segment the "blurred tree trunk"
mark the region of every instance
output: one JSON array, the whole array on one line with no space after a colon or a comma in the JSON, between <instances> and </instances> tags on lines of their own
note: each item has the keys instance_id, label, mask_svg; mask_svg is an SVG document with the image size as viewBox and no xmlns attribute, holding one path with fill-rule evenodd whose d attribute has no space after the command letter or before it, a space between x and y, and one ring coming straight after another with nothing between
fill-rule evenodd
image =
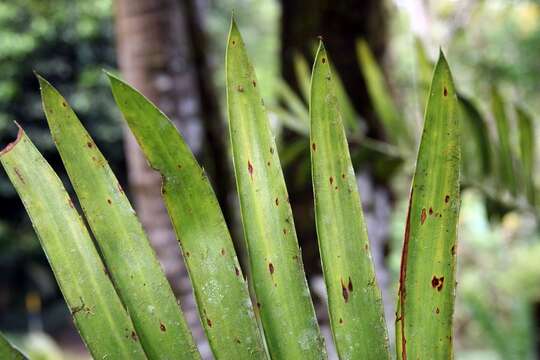
<instances>
[{"instance_id":1,"label":"blurred tree trunk","mask_svg":"<svg viewBox=\"0 0 540 360\"><path fill-rule=\"evenodd\" d=\"M228 195L231 187L226 145L217 100L213 91L209 69L204 47L206 43L199 10L195 0L117 0L115 5L118 61L124 78L160 107L173 121L198 159L203 164L210 178L215 180L214 186L226 218L230 220ZM126 127L125 136L125 148L130 189L140 219L150 238L152 244L173 287L182 300L182 306L204 357L209 357L208 347L200 326L188 276L179 251L178 243L160 194L161 179L158 173L150 169L130 131Z\"/></svg>"},{"instance_id":2,"label":"blurred tree trunk","mask_svg":"<svg viewBox=\"0 0 540 360\"><path fill-rule=\"evenodd\" d=\"M281 54L282 73L286 81L298 92L298 87L294 70L294 54L299 53L312 62L318 35L322 36L327 50L357 111L366 121L365 126L367 136L381 140L385 137L380 123L375 116L359 66L356 53L356 41L360 38L366 39L377 58L381 60L385 52L387 40L387 10L385 1L377 0L356 1L352 0L311 0L308 7L303 0L281 0L282 7L281 36L282 47ZM375 183L369 168L357 170L362 198L379 284L384 288L388 287L390 280L384 261L389 234L389 223L392 195L388 186L379 182ZM320 267L316 245L316 236L313 225L313 219L305 215L313 213L311 188L291 188L291 200L299 237L304 253L307 271L312 272ZM391 306L394 300L385 295L387 321L393 321ZM299 170L293 166L287 172L288 184L294 184L295 172ZM289 133L290 138L296 136Z\"/></svg>"}]
</instances>

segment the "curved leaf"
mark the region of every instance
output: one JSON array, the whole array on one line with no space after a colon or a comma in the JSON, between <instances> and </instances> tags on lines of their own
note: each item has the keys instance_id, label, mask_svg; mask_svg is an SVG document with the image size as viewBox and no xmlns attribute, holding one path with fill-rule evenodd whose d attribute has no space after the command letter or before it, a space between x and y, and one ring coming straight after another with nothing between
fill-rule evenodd
<instances>
[{"instance_id":1,"label":"curved leaf","mask_svg":"<svg viewBox=\"0 0 540 360\"><path fill-rule=\"evenodd\" d=\"M133 209L106 160L65 99L44 79L38 75L41 89L43 106L53 138L87 219L116 288L131 317L142 345L148 357L152 359L178 358L187 359L196 359L200 358L187 324L177 303L175 297L144 231Z\"/></svg>"},{"instance_id":2,"label":"curved leaf","mask_svg":"<svg viewBox=\"0 0 540 360\"><path fill-rule=\"evenodd\" d=\"M230 30L226 58L227 99L228 103L229 125L235 171L245 236L249 254L254 286L269 351L272 358L279 359L326 359L326 353L317 323L304 272L286 188L275 143L270 128L265 108L260 97L254 71L249 60L240 34L233 20Z\"/></svg>"},{"instance_id":3,"label":"curved leaf","mask_svg":"<svg viewBox=\"0 0 540 360\"><path fill-rule=\"evenodd\" d=\"M116 101L123 115L151 166L159 172L163 179L162 193L170 217L179 240L193 286L200 317L215 357L219 359L267 359L263 340L258 330L248 292L227 227L215 195L206 176L178 131L165 115L139 92L117 78L109 74L112 90Z\"/></svg>"},{"instance_id":4,"label":"curved leaf","mask_svg":"<svg viewBox=\"0 0 540 360\"><path fill-rule=\"evenodd\" d=\"M82 220L58 177L29 139L21 128L17 140L0 153L0 160L10 179L17 191L29 215L61 290L74 318L75 323L92 356L97 359L146 359L131 320L125 310L108 276L104 266Z\"/></svg>"},{"instance_id":5,"label":"curved leaf","mask_svg":"<svg viewBox=\"0 0 540 360\"><path fill-rule=\"evenodd\" d=\"M457 224L459 211L460 129L457 97L449 67L441 51L434 73L428 103L426 108L424 128L420 145L410 198L401 263L396 329L397 353L399 359L451 359L453 354L452 345L452 320L454 308Z\"/></svg>"},{"instance_id":6,"label":"curved leaf","mask_svg":"<svg viewBox=\"0 0 540 360\"><path fill-rule=\"evenodd\" d=\"M329 311L334 339L340 359L389 359L388 337L383 312L381 293L376 281L374 267L370 252L366 226L363 216L356 180L349 153L348 145L336 96L328 56L321 41L315 61L311 85L311 160L317 231L324 275L328 294Z\"/></svg>"}]
</instances>

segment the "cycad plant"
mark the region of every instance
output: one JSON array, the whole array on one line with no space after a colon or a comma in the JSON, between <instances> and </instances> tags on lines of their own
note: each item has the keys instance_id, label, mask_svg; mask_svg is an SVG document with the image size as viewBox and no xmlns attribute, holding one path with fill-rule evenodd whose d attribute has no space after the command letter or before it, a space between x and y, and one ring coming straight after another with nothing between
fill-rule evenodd
<instances>
[{"instance_id":1,"label":"cycad plant","mask_svg":"<svg viewBox=\"0 0 540 360\"><path fill-rule=\"evenodd\" d=\"M180 134L166 116L139 92L109 73L113 96L149 163L163 178L162 195L174 227L189 272L201 321L216 359L326 359L327 355L307 284L278 153L253 68L250 63L240 34L233 20L229 36L226 57L227 98L231 144L244 231L249 257L249 271L241 270L227 227L210 183ZM80 333L94 359L200 359L189 330L145 234L127 198L107 162L64 98L45 80L38 75L46 118L87 222L87 226L55 173L20 127L17 139L0 153L0 161L22 199ZM459 181L460 153L457 99L448 66L442 53L434 71L410 199L404 239L396 323L397 357L401 359L444 359L452 357L452 320L455 286L456 229L459 206ZM321 41L313 68L310 93L310 148L317 233L327 290L333 337L340 359L390 359L387 331L358 192L328 55ZM8 343L0 340L0 359L21 356ZM248 273L252 297L243 273Z\"/></svg>"}]
</instances>

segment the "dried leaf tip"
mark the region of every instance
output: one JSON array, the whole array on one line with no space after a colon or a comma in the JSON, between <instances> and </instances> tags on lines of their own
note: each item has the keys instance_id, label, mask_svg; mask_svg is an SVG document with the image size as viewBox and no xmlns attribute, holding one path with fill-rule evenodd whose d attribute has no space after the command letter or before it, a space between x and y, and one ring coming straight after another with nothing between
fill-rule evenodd
<instances>
[{"instance_id":1,"label":"dried leaf tip","mask_svg":"<svg viewBox=\"0 0 540 360\"><path fill-rule=\"evenodd\" d=\"M7 154L7 153L13 149L22 138L25 133L22 127L15 121L14 123L18 128L18 132L15 140L9 143L1 150L0 151L0 156Z\"/></svg>"}]
</instances>

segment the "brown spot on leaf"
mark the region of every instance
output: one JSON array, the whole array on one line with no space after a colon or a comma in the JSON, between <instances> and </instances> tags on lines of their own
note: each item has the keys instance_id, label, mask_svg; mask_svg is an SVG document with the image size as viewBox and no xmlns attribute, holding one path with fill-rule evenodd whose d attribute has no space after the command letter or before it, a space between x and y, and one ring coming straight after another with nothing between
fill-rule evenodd
<instances>
[{"instance_id":1,"label":"brown spot on leaf","mask_svg":"<svg viewBox=\"0 0 540 360\"><path fill-rule=\"evenodd\" d=\"M269 150L271 154L274 154L274 150L271 146L270 149L271 150Z\"/></svg>"},{"instance_id":2,"label":"brown spot on leaf","mask_svg":"<svg viewBox=\"0 0 540 360\"><path fill-rule=\"evenodd\" d=\"M138 341L138 338L136 333L134 332L136 331L132 331L131 333L131 337L133 341Z\"/></svg>"},{"instance_id":3,"label":"brown spot on leaf","mask_svg":"<svg viewBox=\"0 0 540 360\"><path fill-rule=\"evenodd\" d=\"M437 289L437 291L441 291L443 287L444 281L444 277L438 277L435 275L434 275L431 281L431 284L434 289Z\"/></svg>"},{"instance_id":4,"label":"brown spot on leaf","mask_svg":"<svg viewBox=\"0 0 540 360\"><path fill-rule=\"evenodd\" d=\"M65 101L62 101L62 105L63 107L67 107L67 105Z\"/></svg>"},{"instance_id":5,"label":"brown spot on leaf","mask_svg":"<svg viewBox=\"0 0 540 360\"><path fill-rule=\"evenodd\" d=\"M270 262L268 265L269 271L271 275L274 273L275 269L274 270L274 265Z\"/></svg>"},{"instance_id":6,"label":"brown spot on leaf","mask_svg":"<svg viewBox=\"0 0 540 360\"><path fill-rule=\"evenodd\" d=\"M283 234L286 235L287 234L287 230L285 227L283 230Z\"/></svg>"},{"instance_id":7,"label":"brown spot on leaf","mask_svg":"<svg viewBox=\"0 0 540 360\"><path fill-rule=\"evenodd\" d=\"M325 59L323 56L322 61L323 64L326 63L326 57Z\"/></svg>"},{"instance_id":8,"label":"brown spot on leaf","mask_svg":"<svg viewBox=\"0 0 540 360\"><path fill-rule=\"evenodd\" d=\"M189 251L186 252L186 257L190 257L190 255L191 255Z\"/></svg>"},{"instance_id":9,"label":"brown spot on leaf","mask_svg":"<svg viewBox=\"0 0 540 360\"><path fill-rule=\"evenodd\" d=\"M239 276L240 275L240 271L238 267L235 266L235 272L236 276Z\"/></svg>"},{"instance_id":10,"label":"brown spot on leaf","mask_svg":"<svg viewBox=\"0 0 540 360\"><path fill-rule=\"evenodd\" d=\"M435 314L439 314L440 312L440 311L439 307L437 307L435 312L437 313Z\"/></svg>"},{"instance_id":11,"label":"brown spot on leaf","mask_svg":"<svg viewBox=\"0 0 540 360\"><path fill-rule=\"evenodd\" d=\"M317 145L316 147L316 143L312 143L312 150L315 151L316 151Z\"/></svg>"},{"instance_id":12,"label":"brown spot on leaf","mask_svg":"<svg viewBox=\"0 0 540 360\"><path fill-rule=\"evenodd\" d=\"M275 202L276 206L279 206L279 200L276 196Z\"/></svg>"},{"instance_id":13,"label":"brown spot on leaf","mask_svg":"<svg viewBox=\"0 0 540 360\"><path fill-rule=\"evenodd\" d=\"M333 177L330 177L329 180L330 184L332 185L334 180Z\"/></svg>"},{"instance_id":14,"label":"brown spot on leaf","mask_svg":"<svg viewBox=\"0 0 540 360\"><path fill-rule=\"evenodd\" d=\"M220 253L221 253L222 256L226 255L225 254L225 250L226 249L222 248Z\"/></svg>"},{"instance_id":15,"label":"brown spot on leaf","mask_svg":"<svg viewBox=\"0 0 540 360\"><path fill-rule=\"evenodd\" d=\"M124 191L121 185L119 184L117 184L118 191L123 194L124 192Z\"/></svg>"},{"instance_id":16,"label":"brown spot on leaf","mask_svg":"<svg viewBox=\"0 0 540 360\"><path fill-rule=\"evenodd\" d=\"M212 323L211 319L207 318L207 323L209 327L212 327Z\"/></svg>"},{"instance_id":17,"label":"brown spot on leaf","mask_svg":"<svg viewBox=\"0 0 540 360\"><path fill-rule=\"evenodd\" d=\"M444 97L446 97L448 95L448 91L446 87L444 87L443 92Z\"/></svg>"},{"instance_id":18,"label":"brown spot on leaf","mask_svg":"<svg viewBox=\"0 0 540 360\"><path fill-rule=\"evenodd\" d=\"M350 276L348 280L348 288L349 292L352 292L353 290L353 286Z\"/></svg>"},{"instance_id":19,"label":"brown spot on leaf","mask_svg":"<svg viewBox=\"0 0 540 360\"><path fill-rule=\"evenodd\" d=\"M259 310L261 308L261 304L258 302L257 301L256 305Z\"/></svg>"},{"instance_id":20,"label":"brown spot on leaf","mask_svg":"<svg viewBox=\"0 0 540 360\"><path fill-rule=\"evenodd\" d=\"M267 166L270 166L271 164L271 162L269 160L267 163Z\"/></svg>"},{"instance_id":21,"label":"brown spot on leaf","mask_svg":"<svg viewBox=\"0 0 540 360\"><path fill-rule=\"evenodd\" d=\"M249 160L248 161L248 171L250 175L251 178L253 178L253 166Z\"/></svg>"},{"instance_id":22,"label":"brown spot on leaf","mask_svg":"<svg viewBox=\"0 0 540 360\"><path fill-rule=\"evenodd\" d=\"M166 327L161 321L160 324L160 329L163 333L164 332L166 331Z\"/></svg>"},{"instance_id":23,"label":"brown spot on leaf","mask_svg":"<svg viewBox=\"0 0 540 360\"><path fill-rule=\"evenodd\" d=\"M111 199L107 199L107 201L109 205L112 204L112 200Z\"/></svg>"},{"instance_id":24,"label":"brown spot on leaf","mask_svg":"<svg viewBox=\"0 0 540 360\"><path fill-rule=\"evenodd\" d=\"M238 337L234 337L236 338L234 339L237 344L241 344L241 342L239 338Z\"/></svg>"},{"instance_id":25,"label":"brown spot on leaf","mask_svg":"<svg viewBox=\"0 0 540 360\"><path fill-rule=\"evenodd\" d=\"M23 184L25 184L25 181L18 168L14 168L14 172L15 172L18 178L21 182Z\"/></svg>"},{"instance_id":26,"label":"brown spot on leaf","mask_svg":"<svg viewBox=\"0 0 540 360\"><path fill-rule=\"evenodd\" d=\"M345 175L343 172L341 175L342 179L345 179Z\"/></svg>"},{"instance_id":27,"label":"brown spot on leaf","mask_svg":"<svg viewBox=\"0 0 540 360\"><path fill-rule=\"evenodd\" d=\"M90 142L87 142L87 146L88 148L92 148L93 146L92 142L88 141Z\"/></svg>"},{"instance_id":28,"label":"brown spot on leaf","mask_svg":"<svg viewBox=\"0 0 540 360\"><path fill-rule=\"evenodd\" d=\"M445 197L445 203L448 203L450 199L450 197L451 196L447 195Z\"/></svg>"},{"instance_id":29,"label":"brown spot on leaf","mask_svg":"<svg viewBox=\"0 0 540 360\"><path fill-rule=\"evenodd\" d=\"M349 291L346 285L344 284L342 279L340 280L342 289L342 295L344 299L345 303L347 303L349 298Z\"/></svg>"},{"instance_id":30,"label":"brown spot on leaf","mask_svg":"<svg viewBox=\"0 0 540 360\"><path fill-rule=\"evenodd\" d=\"M427 209L423 208L421 214L421 224L424 224L425 221L427 216L426 214L426 210Z\"/></svg>"},{"instance_id":31,"label":"brown spot on leaf","mask_svg":"<svg viewBox=\"0 0 540 360\"><path fill-rule=\"evenodd\" d=\"M244 90L243 86L239 85L237 87L237 91L240 92L244 92Z\"/></svg>"},{"instance_id":32,"label":"brown spot on leaf","mask_svg":"<svg viewBox=\"0 0 540 360\"><path fill-rule=\"evenodd\" d=\"M451 252L452 256L455 256L456 254L456 247L454 244L451 248Z\"/></svg>"},{"instance_id":33,"label":"brown spot on leaf","mask_svg":"<svg viewBox=\"0 0 540 360\"><path fill-rule=\"evenodd\" d=\"M433 214L433 210L430 206L429 213L429 215L432 215Z\"/></svg>"},{"instance_id":34,"label":"brown spot on leaf","mask_svg":"<svg viewBox=\"0 0 540 360\"><path fill-rule=\"evenodd\" d=\"M256 86L256 81L254 80L252 80L252 83L255 88Z\"/></svg>"}]
</instances>

